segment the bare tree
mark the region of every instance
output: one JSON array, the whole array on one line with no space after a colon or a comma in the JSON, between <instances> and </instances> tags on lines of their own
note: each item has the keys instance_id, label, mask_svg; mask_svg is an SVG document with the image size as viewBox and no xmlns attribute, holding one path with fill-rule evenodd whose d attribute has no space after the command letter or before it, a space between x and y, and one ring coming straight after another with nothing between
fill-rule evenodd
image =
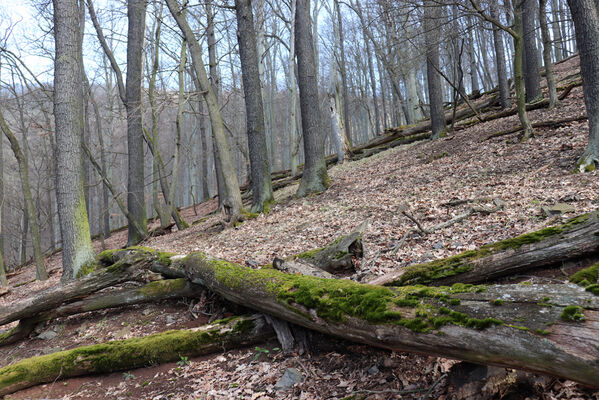
<instances>
[{"instance_id":1,"label":"bare tree","mask_svg":"<svg viewBox=\"0 0 599 400\"><path fill-rule=\"evenodd\" d=\"M305 166L296 196L303 197L311 193L325 191L329 185L329 179L324 156L324 137L322 129L320 110L318 104L317 71L315 63L315 57L309 11L309 0L297 0L295 18L295 49L297 58L301 116L304 142Z\"/></svg>"},{"instance_id":2,"label":"bare tree","mask_svg":"<svg viewBox=\"0 0 599 400\"><path fill-rule=\"evenodd\" d=\"M251 172L252 202L252 212L262 212L273 200L273 196L270 171L270 165L267 152L264 118L263 103L258 65L258 58L252 8L250 0L236 0L235 4L237 20L239 49L245 98L247 131Z\"/></svg>"},{"instance_id":3,"label":"bare tree","mask_svg":"<svg viewBox=\"0 0 599 400\"><path fill-rule=\"evenodd\" d=\"M56 135L57 179L57 197L63 247L62 255L63 265L62 281L68 281L76 278L83 266L94 259L84 194L84 181L81 151L81 144L83 133L83 100L82 63L82 47L77 0L54 0L55 63L54 84L54 110Z\"/></svg>"},{"instance_id":4,"label":"bare tree","mask_svg":"<svg viewBox=\"0 0 599 400\"><path fill-rule=\"evenodd\" d=\"M575 26L577 43L579 48L580 56L581 73L583 82L584 97L589 121L589 141L586 149L578 162L578 170L583 171L594 171L599 161L599 46L599 2L595 0L568 0Z\"/></svg>"},{"instance_id":5,"label":"bare tree","mask_svg":"<svg viewBox=\"0 0 599 400\"><path fill-rule=\"evenodd\" d=\"M440 22L440 6L436 4L433 0L425 0L423 6L424 12L423 23L426 48L427 79L430 108L430 114L432 129L432 138L439 138L446 128L443 104L443 92L440 75L438 72L440 59L439 42L440 30L438 29Z\"/></svg>"}]
</instances>

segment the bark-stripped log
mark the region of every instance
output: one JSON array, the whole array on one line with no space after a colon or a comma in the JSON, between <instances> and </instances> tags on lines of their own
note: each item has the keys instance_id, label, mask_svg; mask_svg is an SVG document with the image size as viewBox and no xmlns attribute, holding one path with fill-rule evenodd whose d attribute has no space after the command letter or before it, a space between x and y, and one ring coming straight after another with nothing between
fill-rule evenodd
<instances>
[{"instance_id":1,"label":"bark-stripped log","mask_svg":"<svg viewBox=\"0 0 599 400\"><path fill-rule=\"evenodd\" d=\"M349 340L392 350L415 352L513 368L524 369L574 380L593 387L599 387L599 298L581 288L567 285L524 285L486 286L457 285L453 287L433 288L418 286L395 288L366 285L346 280L335 280L286 274L272 270L255 270L222 260L211 259L200 253L192 253L185 261L188 277L192 282L203 285L228 300L308 328Z\"/></svg>"},{"instance_id":2,"label":"bark-stripped log","mask_svg":"<svg viewBox=\"0 0 599 400\"><path fill-rule=\"evenodd\" d=\"M391 285L395 286L421 284L442 285L457 283L479 283L537 268L558 265L565 261L595 254L599 251L599 211L575 217L562 225L555 226L483 246L477 250L467 251L448 258L433 261L428 263L412 265L370 281L373 285Z\"/></svg>"},{"instance_id":3,"label":"bark-stripped log","mask_svg":"<svg viewBox=\"0 0 599 400\"><path fill-rule=\"evenodd\" d=\"M274 334L261 316L251 316L249 317L235 317L208 325L190 329L168 331L141 338L135 338L87 346L22 360L0 369L0 396L39 384L72 377L78 376L127 370L179 360L183 357L197 356L260 343Z\"/></svg>"}]
</instances>

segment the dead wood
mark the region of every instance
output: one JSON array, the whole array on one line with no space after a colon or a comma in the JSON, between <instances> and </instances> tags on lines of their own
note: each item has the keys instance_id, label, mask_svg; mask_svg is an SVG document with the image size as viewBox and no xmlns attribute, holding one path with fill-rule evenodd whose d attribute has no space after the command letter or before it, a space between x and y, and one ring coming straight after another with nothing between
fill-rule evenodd
<instances>
[{"instance_id":1,"label":"dead wood","mask_svg":"<svg viewBox=\"0 0 599 400\"><path fill-rule=\"evenodd\" d=\"M11 344L28 337L38 324L52 319L74 315L86 312L159 301L168 299L190 297L197 297L201 295L202 288L189 282L184 278L153 281L137 288L117 290L106 293L98 293L77 301L63 305L55 309L37 314L33 317L21 319L15 328L5 333L0 335L0 347Z\"/></svg>"},{"instance_id":2,"label":"dead wood","mask_svg":"<svg viewBox=\"0 0 599 400\"><path fill-rule=\"evenodd\" d=\"M274 334L261 316L250 316L248 317L235 317L208 325L190 329L169 331L145 337L122 340L87 346L22 360L0 369L0 396L39 384L77 376L128 370L163 363L181 360L181 357L189 357L209 354L262 342Z\"/></svg>"},{"instance_id":3,"label":"dead wood","mask_svg":"<svg viewBox=\"0 0 599 400\"><path fill-rule=\"evenodd\" d=\"M377 347L400 351L408 351L533 371L569 379L594 387L599 387L599 298L581 288L564 285L529 285L475 286L461 285L436 289L419 286L392 288L360 284L352 281L309 277L286 274L273 270L255 270L221 260L210 259L201 253L193 253L186 258L185 264L189 278L192 282L203 285L231 302L244 305L295 324L331 335Z\"/></svg>"},{"instance_id":4,"label":"dead wood","mask_svg":"<svg viewBox=\"0 0 599 400\"><path fill-rule=\"evenodd\" d=\"M510 239L486 245L477 250L467 251L451 257L422 264L412 265L377 278L369 283L377 285L411 285L415 284L446 285L456 283L478 283L492 280L537 268L559 265L565 261L595 255L599 250L599 224L598 211L571 219L564 224L546 228Z\"/></svg>"},{"instance_id":5,"label":"dead wood","mask_svg":"<svg viewBox=\"0 0 599 400\"><path fill-rule=\"evenodd\" d=\"M550 120L532 123L532 127L534 128L549 127L554 128L566 125L573 122L588 120L588 116L585 114L581 115L554 120ZM518 125L511 128L490 134L483 140L487 140L508 135L514 133L522 131L522 125Z\"/></svg>"},{"instance_id":6,"label":"dead wood","mask_svg":"<svg viewBox=\"0 0 599 400\"><path fill-rule=\"evenodd\" d=\"M136 250L123 252L122 257L109 267L100 269L90 274L63 285L59 285L45 290L18 303L9 305L0 310L0 326L19 320L32 317L39 313L53 309L66 302L81 298L105 288L129 281L134 281L146 283L160 278L149 270L150 265L159 261L159 254L137 249Z\"/></svg>"}]
</instances>

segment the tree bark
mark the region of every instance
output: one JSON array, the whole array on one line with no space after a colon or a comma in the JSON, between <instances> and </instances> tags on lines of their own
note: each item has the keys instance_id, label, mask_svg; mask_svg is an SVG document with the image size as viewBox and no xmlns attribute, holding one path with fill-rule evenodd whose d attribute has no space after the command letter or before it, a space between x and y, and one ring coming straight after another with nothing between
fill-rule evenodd
<instances>
[{"instance_id":1,"label":"tree bark","mask_svg":"<svg viewBox=\"0 0 599 400\"><path fill-rule=\"evenodd\" d=\"M524 76L526 92L526 101L530 102L539 98L542 96L540 85L540 73L538 51L536 44L535 28L536 4L536 0L524 0L522 6L522 15L524 50L523 62L524 70Z\"/></svg>"},{"instance_id":2,"label":"tree bark","mask_svg":"<svg viewBox=\"0 0 599 400\"><path fill-rule=\"evenodd\" d=\"M295 46L298 68L298 82L300 94L300 102L305 158L305 168L296 195L298 197L303 197L311 193L321 192L326 190L330 184L324 156L324 139L318 100L317 73L315 62L315 55L311 30L311 25L307 0L297 0L295 18Z\"/></svg>"},{"instance_id":3,"label":"tree bark","mask_svg":"<svg viewBox=\"0 0 599 400\"><path fill-rule=\"evenodd\" d=\"M82 160L83 114L84 90L80 25L78 13L79 9L77 0L54 0L54 24L56 55L55 60L54 89L54 109L56 132L56 172L57 201L61 228L61 236L63 245L62 258L62 281L66 282L75 279L83 266L94 260L94 253L91 241L89 223L84 194L84 173Z\"/></svg>"},{"instance_id":4,"label":"tree bark","mask_svg":"<svg viewBox=\"0 0 599 400\"><path fill-rule=\"evenodd\" d=\"M594 387L598 387L599 367L595 361L599 356L599 337L597 330L599 319L599 298L579 288L562 285L538 285L534 287L522 285L484 286L479 287L459 286L435 289L419 286L405 287L399 290L346 281L285 274L277 271L255 270L221 260L211 259L200 253L192 253L185 260L188 277L192 282L203 285L228 300L260 311L298 325L349 340L396 351L408 351L533 371L573 380ZM553 307L546 307L547 301Z\"/></svg>"},{"instance_id":5,"label":"tree bark","mask_svg":"<svg viewBox=\"0 0 599 400\"><path fill-rule=\"evenodd\" d=\"M497 70L498 84L500 96L500 103L502 110L511 107L511 103L510 92L508 83L503 40L501 31L497 26L493 25L493 33L495 54L496 70ZM498 4L493 0L490 5L490 17L499 21Z\"/></svg>"},{"instance_id":6,"label":"tree bark","mask_svg":"<svg viewBox=\"0 0 599 400\"><path fill-rule=\"evenodd\" d=\"M127 196L127 207L129 211L128 232L128 246L137 244L147 236L147 229L144 182L144 157L143 148L144 138L142 122L141 98L142 68L142 59L145 30L146 0L132 0L127 3L128 26L127 43L127 74L125 92L125 106L127 114L128 175Z\"/></svg>"},{"instance_id":7,"label":"tree bark","mask_svg":"<svg viewBox=\"0 0 599 400\"><path fill-rule=\"evenodd\" d=\"M594 171L599 161L599 64L596 60L599 60L599 4L592 0L568 0L575 26L577 42L580 54L580 62L585 104L589 121L589 141L585 151L578 161L578 170L583 171Z\"/></svg>"},{"instance_id":8,"label":"tree bark","mask_svg":"<svg viewBox=\"0 0 599 400\"><path fill-rule=\"evenodd\" d=\"M446 126L443 107L443 91L441 82L441 78L438 72L440 58L439 45L438 41L440 36L440 32L438 26L440 26L440 7L433 0L425 0L423 8L424 12L423 23L426 47L427 69L427 78L430 109L430 115L432 130L432 139L439 138L445 132Z\"/></svg>"},{"instance_id":9,"label":"tree bark","mask_svg":"<svg viewBox=\"0 0 599 400\"><path fill-rule=\"evenodd\" d=\"M527 92L525 88L523 67L524 51L524 45L523 8L521 0L512 0L514 12L514 34L512 35L514 43L514 78L517 102L518 115L524 131L523 140L526 140L533 135L534 132L526 111L526 100ZM533 0L524 0L530 2Z\"/></svg>"},{"instance_id":10,"label":"tree bark","mask_svg":"<svg viewBox=\"0 0 599 400\"><path fill-rule=\"evenodd\" d=\"M552 46L547 19L547 0L539 0L539 16L543 46L543 58L544 62L546 79L549 93L549 109L552 109L558 105L557 91L556 87L551 54L551 50Z\"/></svg>"},{"instance_id":11,"label":"tree bark","mask_svg":"<svg viewBox=\"0 0 599 400\"><path fill-rule=\"evenodd\" d=\"M274 201L272 189L269 158L267 153L266 136L264 117L263 102L258 65L258 58L251 0L235 0L237 18L239 50L241 63L246 112L246 123L251 171L252 203L251 212L261 212Z\"/></svg>"}]
</instances>

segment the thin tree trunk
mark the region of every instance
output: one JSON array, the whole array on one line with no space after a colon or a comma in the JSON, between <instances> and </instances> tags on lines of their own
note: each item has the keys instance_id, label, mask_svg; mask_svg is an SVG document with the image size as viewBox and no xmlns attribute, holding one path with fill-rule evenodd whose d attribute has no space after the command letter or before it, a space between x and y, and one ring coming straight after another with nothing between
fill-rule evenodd
<instances>
[{"instance_id":1,"label":"thin tree trunk","mask_svg":"<svg viewBox=\"0 0 599 400\"><path fill-rule=\"evenodd\" d=\"M439 49L439 31L438 27L441 23L440 18L440 6L431 0L425 0L424 5L424 18L423 22L426 46L427 66L427 78L432 128L432 139L439 138L444 132L446 128L443 107L443 94L441 82L441 78L437 71L440 65L439 62L440 58Z\"/></svg>"},{"instance_id":2,"label":"thin tree trunk","mask_svg":"<svg viewBox=\"0 0 599 400\"><path fill-rule=\"evenodd\" d=\"M30 187L27 161L15 136L8 126L1 110L0 111L0 128L9 141L18 164L19 172L21 179L23 193L25 204L25 211L27 218L31 221L32 241L34 256L36 267L36 278L39 280L46 280L48 277L45 266L40 243L40 239L39 226Z\"/></svg>"},{"instance_id":3,"label":"thin tree trunk","mask_svg":"<svg viewBox=\"0 0 599 400\"><path fill-rule=\"evenodd\" d=\"M547 4L547 0L539 0L539 16L543 45L543 57L545 69L547 83L549 94L549 109L552 109L558 105L557 91L556 88L555 79L551 54L551 40L547 20L547 14L546 10Z\"/></svg>"},{"instance_id":4,"label":"thin tree trunk","mask_svg":"<svg viewBox=\"0 0 599 400\"><path fill-rule=\"evenodd\" d=\"M502 109L507 109L511 107L511 102L510 93L507 76L506 64L502 34L501 30L497 26L493 25L493 32L496 66L500 99L500 104ZM499 14L496 1L492 1L490 7L490 17L496 20L499 20Z\"/></svg>"},{"instance_id":5,"label":"thin tree trunk","mask_svg":"<svg viewBox=\"0 0 599 400\"><path fill-rule=\"evenodd\" d=\"M233 224L239 219L242 208L241 196L237 179L233 166L225 132L224 125L217 98L205 70L202 58L202 50L201 46L187 22L184 12L181 11L176 0L167 0L167 4L171 13L189 44L195 75L199 82L205 100L207 105L210 117L215 147L222 173L223 179L223 192L222 205L224 209L226 222L229 224Z\"/></svg>"}]
</instances>

